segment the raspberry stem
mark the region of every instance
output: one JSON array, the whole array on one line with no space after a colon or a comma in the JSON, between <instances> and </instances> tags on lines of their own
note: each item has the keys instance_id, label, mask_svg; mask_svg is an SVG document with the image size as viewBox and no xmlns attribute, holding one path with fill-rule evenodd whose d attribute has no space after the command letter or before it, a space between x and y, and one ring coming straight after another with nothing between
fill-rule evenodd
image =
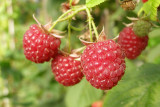
<instances>
[{"instance_id":1,"label":"raspberry stem","mask_svg":"<svg viewBox=\"0 0 160 107\"><path fill-rule=\"evenodd\" d=\"M92 37L92 28L93 27L96 38L98 41L98 33L94 22L92 17L88 8L86 8L86 11L89 19L89 23L90 33L91 36L89 37ZM92 27L90 26L92 25ZM91 40L91 42L92 42L92 41Z\"/></svg>"},{"instance_id":2,"label":"raspberry stem","mask_svg":"<svg viewBox=\"0 0 160 107\"><path fill-rule=\"evenodd\" d=\"M98 38L98 34L97 29L93 20L92 19L92 24L95 34L97 41L99 37Z\"/></svg>"},{"instance_id":3,"label":"raspberry stem","mask_svg":"<svg viewBox=\"0 0 160 107\"><path fill-rule=\"evenodd\" d=\"M90 37L90 41L93 42L92 31L92 26L95 33L96 38L98 41L98 34L97 29L94 22L91 14L89 8L88 8L85 6L81 6L79 7L75 7L69 10L63 14L54 22L53 21L53 25L50 27L49 32L51 32L54 27L55 27L58 22L67 21L65 20L72 19L72 17L73 17L78 13L82 11L86 10L88 16L89 24ZM69 15L67 14L72 13ZM70 25L69 25L70 27L72 26Z\"/></svg>"},{"instance_id":4,"label":"raspberry stem","mask_svg":"<svg viewBox=\"0 0 160 107\"><path fill-rule=\"evenodd\" d=\"M92 17L88 8L86 8L87 16L88 14L89 27L90 37L90 41L93 42L92 31Z\"/></svg>"},{"instance_id":5,"label":"raspberry stem","mask_svg":"<svg viewBox=\"0 0 160 107\"><path fill-rule=\"evenodd\" d=\"M83 6L79 8L79 7L68 10L68 11L61 15L55 22L53 22L53 25L50 27L49 32L51 32L53 28L55 27L58 22L61 22L72 18L73 16L75 16L77 13L79 13L80 11L82 11L86 9L86 6ZM70 12L74 12L69 15L68 15L68 13L70 13ZM67 14L68 16L66 16ZM66 17L65 16L66 16Z\"/></svg>"},{"instance_id":6,"label":"raspberry stem","mask_svg":"<svg viewBox=\"0 0 160 107\"><path fill-rule=\"evenodd\" d=\"M71 39L70 41L71 37L71 19L69 19L68 22L68 45L69 45L68 50L69 54L71 51Z\"/></svg>"},{"instance_id":7,"label":"raspberry stem","mask_svg":"<svg viewBox=\"0 0 160 107\"><path fill-rule=\"evenodd\" d=\"M49 32L51 32L51 31L55 26L59 21L60 23L60 19L64 17L66 15L72 11L71 9L69 10L63 14L54 22L53 21L53 25L50 27Z\"/></svg>"}]
</instances>

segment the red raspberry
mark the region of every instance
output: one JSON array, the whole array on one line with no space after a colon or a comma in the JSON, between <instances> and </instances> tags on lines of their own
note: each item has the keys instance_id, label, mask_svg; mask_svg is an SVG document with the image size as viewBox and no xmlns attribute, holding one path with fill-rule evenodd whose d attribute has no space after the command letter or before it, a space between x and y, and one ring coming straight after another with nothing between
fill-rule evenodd
<instances>
[{"instance_id":1,"label":"red raspberry","mask_svg":"<svg viewBox=\"0 0 160 107\"><path fill-rule=\"evenodd\" d=\"M118 42L122 47L122 49L124 49L126 56L128 59L134 59L141 54L141 53L146 47L148 43L148 36L140 37L136 36L131 27L127 27L125 28L121 31L119 35Z\"/></svg>"},{"instance_id":2,"label":"red raspberry","mask_svg":"<svg viewBox=\"0 0 160 107\"><path fill-rule=\"evenodd\" d=\"M102 107L103 106L103 102L101 101L97 101L93 103L91 107Z\"/></svg>"},{"instance_id":3,"label":"red raspberry","mask_svg":"<svg viewBox=\"0 0 160 107\"><path fill-rule=\"evenodd\" d=\"M23 43L24 53L27 59L32 61L36 63L42 63L46 61L48 61L57 54L58 50L58 46L59 47L61 42L60 39L58 39L45 33L44 32L38 25L35 24L30 26L29 31L28 29L24 35L23 39Z\"/></svg>"},{"instance_id":4,"label":"red raspberry","mask_svg":"<svg viewBox=\"0 0 160 107\"><path fill-rule=\"evenodd\" d=\"M81 57L81 61L83 69L83 73L85 74L86 78L91 84L93 86L99 89L99 88L103 90L111 89L112 87L116 85L123 75L124 74L125 66L125 61L124 59L125 57L121 49L120 45L116 43L112 40L108 40L108 41L94 43L90 45L87 46L83 53Z\"/></svg>"},{"instance_id":5,"label":"red raspberry","mask_svg":"<svg viewBox=\"0 0 160 107\"><path fill-rule=\"evenodd\" d=\"M60 56L58 56L53 60L52 61L52 66L51 64L52 70L53 74L54 73L56 81L60 82L59 83L64 85L65 86L71 86L76 84L80 82L83 76L81 65L81 62L76 60L73 60L75 59L71 57L67 57L59 55Z\"/></svg>"},{"instance_id":6,"label":"red raspberry","mask_svg":"<svg viewBox=\"0 0 160 107\"><path fill-rule=\"evenodd\" d=\"M147 2L149 0L142 0L143 3Z\"/></svg>"}]
</instances>

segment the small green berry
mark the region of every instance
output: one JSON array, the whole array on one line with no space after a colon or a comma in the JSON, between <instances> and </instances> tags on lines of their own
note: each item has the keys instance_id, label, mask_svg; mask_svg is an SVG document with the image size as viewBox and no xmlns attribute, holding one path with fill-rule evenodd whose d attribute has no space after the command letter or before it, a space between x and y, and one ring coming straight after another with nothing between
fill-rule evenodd
<instances>
[{"instance_id":1,"label":"small green berry","mask_svg":"<svg viewBox=\"0 0 160 107\"><path fill-rule=\"evenodd\" d=\"M133 30L136 35L140 37L144 37L145 36L149 34L147 33L149 33L152 26L150 22L143 20L139 20L135 22L133 26Z\"/></svg>"}]
</instances>

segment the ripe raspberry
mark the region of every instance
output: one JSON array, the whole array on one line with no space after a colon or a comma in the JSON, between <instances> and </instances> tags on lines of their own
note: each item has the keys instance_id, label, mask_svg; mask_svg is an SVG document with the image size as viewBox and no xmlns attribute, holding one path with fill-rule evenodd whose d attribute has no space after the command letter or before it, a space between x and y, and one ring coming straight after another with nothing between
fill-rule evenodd
<instances>
[{"instance_id":1,"label":"ripe raspberry","mask_svg":"<svg viewBox=\"0 0 160 107\"><path fill-rule=\"evenodd\" d=\"M43 32L43 30L37 25L35 24L30 26L29 31L28 29L24 35L23 39L23 43L24 53L27 59L32 61L36 63L42 63L46 61L48 61L57 54L58 50L58 46L59 47L61 42L60 39L58 39Z\"/></svg>"},{"instance_id":2,"label":"ripe raspberry","mask_svg":"<svg viewBox=\"0 0 160 107\"><path fill-rule=\"evenodd\" d=\"M125 61L124 59L125 57L121 49L120 45L116 43L112 40L108 40L108 41L94 43L90 45L88 45L86 49L84 51L81 57L81 61L83 69L83 73L85 74L86 78L91 84L93 86L96 88L104 90L110 89L117 84L120 79L121 81L121 77L123 76L125 68Z\"/></svg>"},{"instance_id":3,"label":"ripe raspberry","mask_svg":"<svg viewBox=\"0 0 160 107\"><path fill-rule=\"evenodd\" d=\"M147 2L149 0L142 0L143 3Z\"/></svg>"},{"instance_id":4,"label":"ripe raspberry","mask_svg":"<svg viewBox=\"0 0 160 107\"><path fill-rule=\"evenodd\" d=\"M80 82L83 76L83 73L80 71L82 70L80 61L77 61L75 60L71 57L67 57L59 55L60 56L57 56L52 62L52 66L51 64L52 70L53 74L54 73L56 81L60 82L59 83L64 85L65 86L71 86L76 84Z\"/></svg>"},{"instance_id":5,"label":"ripe raspberry","mask_svg":"<svg viewBox=\"0 0 160 107\"><path fill-rule=\"evenodd\" d=\"M130 27L127 27L125 28L121 31L119 35L118 42L122 47L122 49L124 49L126 56L128 59L134 59L141 54L141 53L146 47L148 43L148 36L142 37L137 37L133 31L134 30Z\"/></svg>"},{"instance_id":6,"label":"ripe raspberry","mask_svg":"<svg viewBox=\"0 0 160 107\"><path fill-rule=\"evenodd\" d=\"M93 103L91 107L102 107L103 106L103 102L101 101L97 101Z\"/></svg>"}]
</instances>

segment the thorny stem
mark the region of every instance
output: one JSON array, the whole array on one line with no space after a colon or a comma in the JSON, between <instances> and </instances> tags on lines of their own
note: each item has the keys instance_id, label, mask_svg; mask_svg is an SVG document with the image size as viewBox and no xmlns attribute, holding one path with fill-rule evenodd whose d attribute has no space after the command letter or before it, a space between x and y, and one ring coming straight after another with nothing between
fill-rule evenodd
<instances>
[{"instance_id":1,"label":"thorny stem","mask_svg":"<svg viewBox=\"0 0 160 107\"><path fill-rule=\"evenodd\" d=\"M90 41L93 42L92 31L92 17L88 8L86 8L87 16L88 14L89 27L90 37Z\"/></svg>"},{"instance_id":2,"label":"thorny stem","mask_svg":"<svg viewBox=\"0 0 160 107\"><path fill-rule=\"evenodd\" d=\"M69 21L68 26L68 46L69 44L68 51L70 54L71 50L71 39L70 41L71 37L71 19L69 19L68 23Z\"/></svg>"}]
</instances>

